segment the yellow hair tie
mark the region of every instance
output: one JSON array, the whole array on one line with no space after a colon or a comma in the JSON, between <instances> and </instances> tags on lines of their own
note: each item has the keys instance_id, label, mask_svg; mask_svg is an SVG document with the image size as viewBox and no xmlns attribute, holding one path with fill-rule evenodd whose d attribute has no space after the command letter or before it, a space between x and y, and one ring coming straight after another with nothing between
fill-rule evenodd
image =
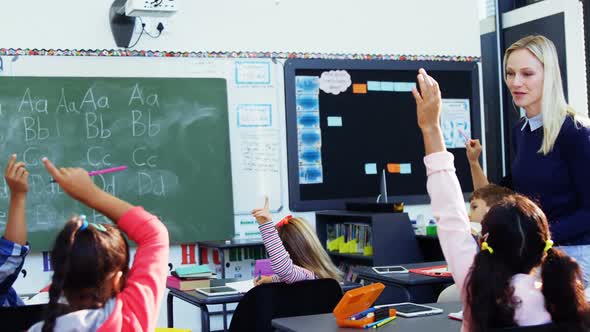
<instances>
[{"instance_id":1,"label":"yellow hair tie","mask_svg":"<svg viewBox=\"0 0 590 332\"><path fill-rule=\"evenodd\" d=\"M553 247L554 243L551 239L549 239L545 241L545 245L544 252L546 252Z\"/></svg>"},{"instance_id":2,"label":"yellow hair tie","mask_svg":"<svg viewBox=\"0 0 590 332\"><path fill-rule=\"evenodd\" d=\"M481 250L484 251L486 250L489 251L490 254L493 254L494 250L493 249L487 242L488 241L483 241L485 242L482 242L481 246Z\"/></svg>"}]
</instances>

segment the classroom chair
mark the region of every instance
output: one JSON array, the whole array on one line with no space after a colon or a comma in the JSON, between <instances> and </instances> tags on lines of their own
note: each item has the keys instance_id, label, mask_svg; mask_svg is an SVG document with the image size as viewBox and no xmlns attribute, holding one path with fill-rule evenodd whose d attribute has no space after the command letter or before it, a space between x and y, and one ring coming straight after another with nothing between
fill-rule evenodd
<instances>
[{"instance_id":1,"label":"classroom chair","mask_svg":"<svg viewBox=\"0 0 590 332\"><path fill-rule=\"evenodd\" d=\"M0 307L0 322L2 322L2 331L9 332L16 332L25 331L39 321L43 320L46 304L36 304L38 305L33 305L9 307Z\"/></svg>"},{"instance_id":2,"label":"classroom chair","mask_svg":"<svg viewBox=\"0 0 590 332\"><path fill-rule=\"evenodd\" d=\"M455 302L461 302L460 293L456 284L452 284L443 290L439 295L436 303Z\"/></svg>"},{"instance_id":3,"label":"classroom chair","mask_svg":"<svg viewBox=\"0 0 590 332\"><path fill-rule=\"evenodd\" d=\"M229 331L258 331L263 332L272 331L271 320L275 318L328 313L332 312L335 307L343 296L342 290L338 282L333 279L318 279L295 282L291 284L283 283L269 283L256 286L244 295L233 314Z\"/></svg>"}]
</instances>

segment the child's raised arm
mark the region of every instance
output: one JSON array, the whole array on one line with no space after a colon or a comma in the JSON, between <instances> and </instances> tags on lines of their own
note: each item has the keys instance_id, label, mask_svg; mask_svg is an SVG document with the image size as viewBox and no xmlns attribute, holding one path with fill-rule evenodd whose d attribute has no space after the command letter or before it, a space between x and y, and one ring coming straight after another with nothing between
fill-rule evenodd
<instances>
[{"instance_id":1,"label":"child's raised arm","mask_svg":"<svg viewBox=\"0 0 590 332\"><path fill-rule=\"evenodd\" d=\"M169 242L167 229L156 217L147 212L105 192L95 185L86 171L80 168L56 168L47 158L43 158L43 162L47 170L54 179L64 190L68 195L105 215L118 225L119 229L133 241L138 244L132 266L128 274L124 289L117 296L116 309L102 325L98 331L154 331L162 298L164 293L166 277L168 272Z\"/></svg>"},{"instance_id":2,"label":"child's raised arm","mask_svg":"<svg viewBox=\"0 0 590 332\"><path fill-rule=\"evenodd\" d=\"M16 153L10 156L5 172L5 179L10 191L10 204L4 238L20 245L25 245L27 241L26 210L26 198L28 190L28 173L23 162L16 162Z\"/></svg>"},{"instance_id":3,"label":"child's raised arm","mask_svg":"<svg viewBox=\"0 0 590 332\"><path fill-rule=\"evenodd\" d=\"M57 168L47 158L43 158L43 162L48 172L59 185L63 188L65 192L73 198L96 210L116 223L125 213L134 206L100 189L94 184L87 171L81 168Z\"/></svg>"},{"instance_id":4,"label":"child's raised arm","mask_svg":"<svg viewBox=\"0 0 590 332\"><path fill-rule=\"evenodd\" d=\"M273 223L269 208L269 200L266 196L264 207L255 209L251 213L256 219L259 225L259 229L266 249L271 260L272 269L275 274L272 278L272 281L276 282L280 281L290 283L302 280L314 279L315 275L313 272L294 264L283 244Z\"/></svg>"},{"instance_id":5,"label":"child's raised arm","mask_svg":"<svg viewBox=\"0 0 590 332\"><path fill-rule=\"evenodd\" d=\"M412 92L416 100L418 124L423 134L426 153L424 160L428 175L427 188L431 201L431 205L434 216L438 219L438 236L445 259L448 264L458 288L462 291L465 280L478 248L470 232L469 220L467 215L460 185L455 173L453 154L446 152L439 122L441 110L441 94L438 84L432 77L428 76L424 69L420 69L418 79L421 93L414 88Z\"/></svg>"},{"instance_id":6,"label":"child's raised arm","mask_svg":"<svg viewBox=\"0 0 590 332\"><path fill-rule=\"evenodd\" d=\"M475 190L479 189L489 184L488 180L479 162L479 157L482 151L482 147L479 140L469 139L466 143L466 152L470 167L470 170L473 183L474 189Z\"/></svg>"}]
</instances>

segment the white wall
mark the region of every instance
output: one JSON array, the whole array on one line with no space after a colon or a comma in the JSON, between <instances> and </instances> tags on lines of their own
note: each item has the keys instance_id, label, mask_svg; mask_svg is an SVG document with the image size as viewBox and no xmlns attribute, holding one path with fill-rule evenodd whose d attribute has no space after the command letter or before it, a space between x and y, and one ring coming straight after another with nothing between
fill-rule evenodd
<instances>
[{"instance_id":1,"label":"white wall","mask_svg":"<svg viewBox=\"0 0 590 332\"><path fill-rule=\"evenodd\" d=\"M163 20L165 29L160 39L154 39L144 36L136 48L147 49L193 51L278 51L353 53L413 54L480 55L477 2L472 0L416 0L408 1L376 0L366 1L344 0L178 0L179 12L173 16ZM112 0L94 0L90 1L68 0L41 1L36 0L21 0L17 1L2 1L0 18L5 30L0 36L0 47L15 48L42 48L111 49L116 47L110 32L108 13ZM149 24L147 28L154 32L155 24Z\"/></svg>"},{"instance_id":2,"label":"white wall","mask_svg":"<svg viewBox=\"0 0 590 332\"><path fill-rule=\"evenodd\" d=\"M179 12L170 18L159 20L146 20L149 31L154 34L157 22L162 21L166 27L160 39L152 39L144 35L135 49L181 51L279 51L345 53L446 55L480 56L479 22L477 2L472 0L419 0L403 1L381 0L363 1L341 0L218 0L208 1L186 0L179 3ZM3 1L0 10L0 20L5 28L0 37L0 48L77 49L116 49L108 21L108 11L112 0L96 0L90 1L68 0L40 1L35 0ZM50 278L50 273L42 271L42 255L35 253L26 258L25 268L30 272L27 277L16 282L15 287L22 293L34 292L46 285ZM175 301L175 325L200 331L200 315L194 307ZM407 209L413 219L419 214L430 215L428 206L411 206ZM170 262L181 262L180 247L174 246L171 250ZM158 326L165 326L166 309L164 300ZM215 320L212 327L220 328L220 320ZM285 104L281 93L278 104Z\"/></svg>"}]
</instances>

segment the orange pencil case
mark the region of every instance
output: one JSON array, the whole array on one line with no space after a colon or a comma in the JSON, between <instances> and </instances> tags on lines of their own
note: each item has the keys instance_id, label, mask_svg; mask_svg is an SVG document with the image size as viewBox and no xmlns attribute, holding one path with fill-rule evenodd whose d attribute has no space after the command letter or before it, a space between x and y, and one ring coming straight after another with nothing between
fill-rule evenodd
<instances>
[{"instance_id":1,"label":"orange pencil case","mask_svg":"<svg viewBox=\"0 0 590 332\"><path fill-rule=\"evenodd\" d=\"M344 295L333 311L338 327L362 328L366 325L374 322L375 316L354 320L349 319L354 315L357 314L370 308L382 292L384 288L383 283L373 283L373 284L350 290L344 294ZM396 315L396 309L389 309L389 317Z\"/></svg>"}]
</instances>

